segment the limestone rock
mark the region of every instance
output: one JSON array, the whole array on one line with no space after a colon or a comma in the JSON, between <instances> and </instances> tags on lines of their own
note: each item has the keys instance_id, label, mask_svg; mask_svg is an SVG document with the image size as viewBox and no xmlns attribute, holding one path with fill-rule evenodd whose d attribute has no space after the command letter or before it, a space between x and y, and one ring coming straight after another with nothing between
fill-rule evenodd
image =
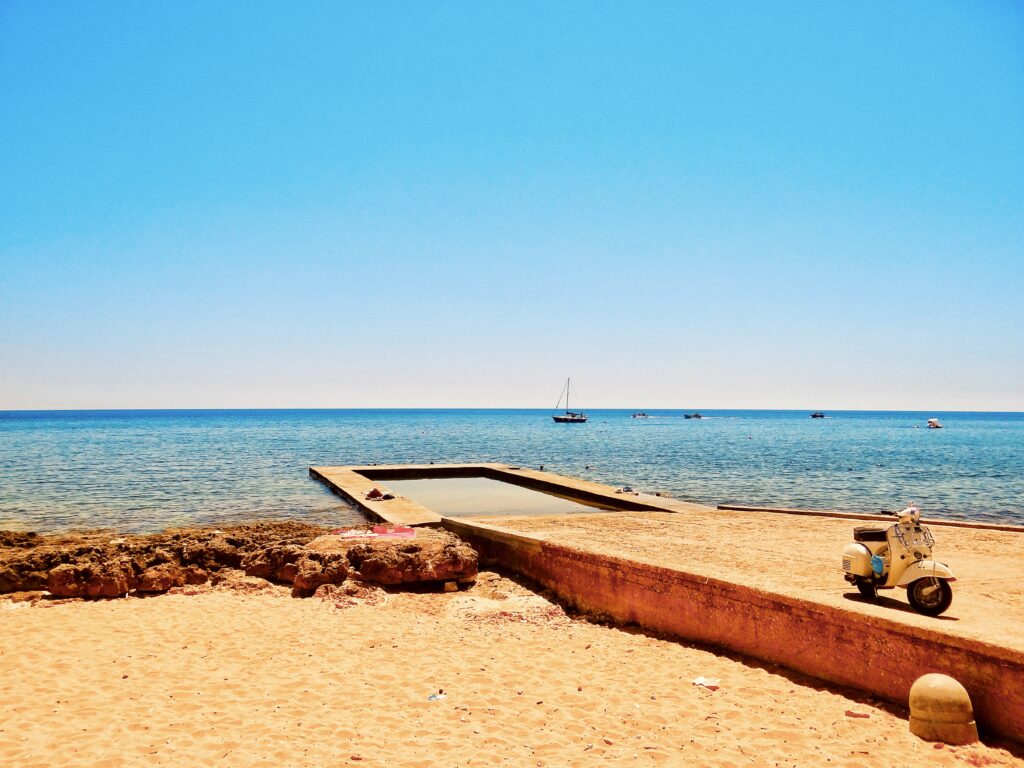
<instances>
[{"instance_id":1,"label":"limestone rock","mask_svg":"<svg viewBox=\"0 0 1024 768\"><path fill-rule=\"evenodd\" d=\"M15 570L9 566L0 566L0 593L17 592L27 588L34 588L39 582L25 579Z\"/></svg>"},{"instance_id":2,"label":"limestone rock","mask_svg":"<svg viewBox=\"0 0 1024 768\"><path fill-rule=\"evenodd\" d=\"M202 584L208 579L208 572L237 567L248 557L265 549L288 551L290 546L296 551L273 566L269 577L288 582L293 579L298 552L311 539L327 532L328 528L297 522L257 522L210 528L188 528L147 535L123 535L102 531L47 535L0 530L0 593L46 589L50 571L66 564L84 567L116 560L130 562L135 574L141 574L153 567L169 564L182 567L188 584ZM66 572L56 578L74 581ZM68 583L63 588L74 589Z\"/></svg>"},{"instance_id":3,"label":"limestone rock","mask_svg":"<svg viewBox=\"0 0 1024 768\"><path fill-rule=\"evenodd\" d=\"M28 544L19 547L0 551L0 593L19 591L45 589L49 571L60 565L77 559L77 554L65 551L50 551L33 549Z\"/></svg>"},{"instance_id":4,"label":"limestone rock","mask_svg":"<svg viewBox=\"0 0 1024 768\"><path fill-rule=\"evenodd\" d=\"M198 585L205 584L209 579L209 575L207 571L196 566L185 566L182 571L186 585Z\"/></svg>"},{"instance_id":5,"label":"limestone rock","mask_svg":"<svg viewBox=\"0 0 1024 768\"><path fill-rule=\"evenodd\" d=\"M247 575L270 579L286 583L292 583L298 570L297 562L303 553L303 547L292 544L274 545L248 553L241 561L241 566Z\"/></svg>"},{"instance_id":6,"label":"limestone rock","mask_svg":"<svg viewBox=\"0 0 1024 768\"><path fill-rule=\"evenodd\" d=\"M338 584L326 584L317 588L313 597L325 602L333 603L335 608L346 608L358 605L378 605L386 602L386 593L381 587L364 582L356 581L350 579Z\"/></svg>"},{"instance_id":7,"label":"limestone rock","mask_svg":"<svg viewBox=\"0 0 1024 768\"><path fill-rule=\"evenodd\" d=\"M315 552L345 552L351 576L360 580L386 585L436 581L467 580L474 578L478 568L478 556L471 546L447 531L418 527L414 538L390 538L344 539L338 536L321 536L307 544L307 550Z\"/></svg>"},{"instance_id":8,"label":"limestone rock","mask_svg":"<svg viewBox=\"0 0 1024 768\"><path fill-rule=\"evenodd\" d=\"M219 588L244 593L252 593L273 592L279 589L265 579L246 575L243 570L227 568L216 572L211 580L213 585Z\"/></svg>"},{"instance_id":9,"label":"limestone rock","mask_svg":"<svg viewBox=\"0 0 1024 768\"><path fill-rule=\"evenodd\" d=\"M297 564L297 572L294 579L294 587L297 595L310 595L323 585L343 583L348 575L348 560L345 552L333 552L311 551L302 555Z\"/></svg>"},{"instance_id":10,"label":"limestone rock","mask_svg":"<svg viewBox=\"0 0 1024 768\"><path fill-rule=\"evenodd\" d=\"M166 563L145 569L138 577L135 588L140 592L165 592L172 587L183 586L186 582L186 576L184 570L178 566L170 563Z\"/></svg>"},{"instance_id":11,"label":"limestone rock","mask_svg":"<svg viewBox=\"0 0 1024 768\"><path fill-rule=\"evenodd\" d=\"M187 542L181 549L180 559L183 564L190 565L196 565L207 568L216 568L220 567L233 568L238 568L242 560L242 555L236 546L234 546L221 535L214 534L197 541Z\"/></svg>"},{"instance_id":12,"label":"limestone rock","mask_svg":"<svg viewBox=\"0 0 1024 768\"><path fill-rule=\"evenodd\" d=\"M7 531L0 531L0 547L9 547L13 548L18 547L26 548L33 547L38 543L38 534L34 532Z\"/></svg>"},{"instance_id":13,"label":"limestone rock","mask_svg":"<svg viewBox=\"0 0 1024 768\"><path fill-rule=\"evenodd\" d=\"M349 579L386 585L473 580L477 571L477 555L472 548L447 531L419 527L413 536L344 539L319 526L292 522L264 522L209 528L183 529L148 535L120 535L102 531L48 536L0 532L0 592L48 589L60 597L93 597L122 595L136 588L141 592L161 592L187 585L230 582L240 589L258 589L258 577L293 585L295 594L308 596L325 584L338 584Z\"/></svg>"},{"instance_id":14,"label":"limestone rock","mask_svg":"<svg viewBox=\"0 0 1024 768\"><path fill-rule=\"evenodd\" d=\"M81 564L66 564L58 566L49 572L47 579L47 589L54 595L60 597L116 597L124 595L134 587L135 575L130 562L123 559L104 562L89 562Z\"/></svg>"}]
</instances>

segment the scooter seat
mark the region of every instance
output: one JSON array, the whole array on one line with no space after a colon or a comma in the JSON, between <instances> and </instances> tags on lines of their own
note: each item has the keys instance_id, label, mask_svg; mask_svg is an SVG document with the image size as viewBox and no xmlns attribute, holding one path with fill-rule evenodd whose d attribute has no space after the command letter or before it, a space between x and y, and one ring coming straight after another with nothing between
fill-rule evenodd
<instances>
[{"instance_id":1,"label":"scooter seat","mask_svg":"<svg viewBox=\"0 0 1024 768\"><path fill-rule=\"evenodd\" d=\"M854 541L861 542L882 542L886 541L886 529L867 526L860 526L854 528Z\"/></svg>"}]
</instances>

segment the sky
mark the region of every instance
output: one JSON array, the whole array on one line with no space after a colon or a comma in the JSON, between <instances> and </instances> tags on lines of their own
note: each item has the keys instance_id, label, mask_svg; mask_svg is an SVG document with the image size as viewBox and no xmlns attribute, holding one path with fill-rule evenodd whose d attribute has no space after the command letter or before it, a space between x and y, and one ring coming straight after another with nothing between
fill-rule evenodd
<instances>
[{"instance_id":1,"label":"sky","mask_svg":"<svg viewBox=\"0 0 1024 768\"><path fill-rule=\"evenodd\" d=\"M552 407L568 375L579 407L1024 410L1024 4L1017 2L376 2L4 2L0 3L0 409L218 407Z\"/></svg>"}]
</instances>

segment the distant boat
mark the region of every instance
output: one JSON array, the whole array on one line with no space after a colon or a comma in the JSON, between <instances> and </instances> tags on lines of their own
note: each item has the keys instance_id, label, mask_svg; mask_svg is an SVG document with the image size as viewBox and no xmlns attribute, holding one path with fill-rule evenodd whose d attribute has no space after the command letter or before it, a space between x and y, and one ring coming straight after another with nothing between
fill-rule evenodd
<instances>
[{"instance_id":1,"label":"distant boat","mask_svg":"<svg viewBox=\"0 0 1024 768\"><path fill-rule=\"evenodd\" d=\"M553 415L552 418L557 423L583 423L587 422L588 418L584 412L574 412L570 410L569 401L570 378L566 378L568 379L556 405L557 411L562 401L563 394L565 398L565 409L564 414Z\"/></svg>"},{"instance_id":2,"label":"distant boat","mask_svg":"<svg viewBox=\"0 0 1024 768\"><path fill-rule=\"evenodd\" d=\"M702 413L696 412L692 414L684 414L685 419L703 419Z\"/></svg>"},{"instance_id":3,"label":"distant boat","mask_svg":"<svg viewBox=\"0 0 1024 768\"><path fill-rule=\"evenodd\" d=\"M927 424L928 428L933 429L938 429L944 427L937 418L931 418L927 420Z\"/></svg>"},{"instance_id":4,"label":"distant boat","mask_svg":"<svg viewBox=\"0 0 1024 768\"><path fill-rule=\"evenodd\" d=\"M816 411L810 415L810 418L815 419L825 418L825 414L819 411Z\"/></svg>"},{"instance_id":5,"label":"distant boat","mask_svg":"<svg viewBox=\"0 0 1024 768\"><path fill-rule=\"evenodd\" d=\"M636 419L645 419L651 417L647 413L643 412L636 412L632 414L631 418Z\"/></svg>"}]
</instances>

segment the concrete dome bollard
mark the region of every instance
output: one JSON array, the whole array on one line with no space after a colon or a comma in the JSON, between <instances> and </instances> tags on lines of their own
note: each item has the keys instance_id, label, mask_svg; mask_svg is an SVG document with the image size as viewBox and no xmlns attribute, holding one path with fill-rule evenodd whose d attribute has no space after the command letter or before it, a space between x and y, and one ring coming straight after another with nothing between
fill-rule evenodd
<instances>
[{"instance_id":1,"label":"concrete dome bollard","mask_svg":"<svg viewBox=\"0 0 1024 768\"><path fill-rule=\"evenodd\" d=\"M927 741L943 742L954 745L970 744L979 740L971 702L966 690L956 679L942 674L932 673L921 676L912 685L909 696L910 718L909 723L911 733Z\"/></svg>"}]
</instances>

